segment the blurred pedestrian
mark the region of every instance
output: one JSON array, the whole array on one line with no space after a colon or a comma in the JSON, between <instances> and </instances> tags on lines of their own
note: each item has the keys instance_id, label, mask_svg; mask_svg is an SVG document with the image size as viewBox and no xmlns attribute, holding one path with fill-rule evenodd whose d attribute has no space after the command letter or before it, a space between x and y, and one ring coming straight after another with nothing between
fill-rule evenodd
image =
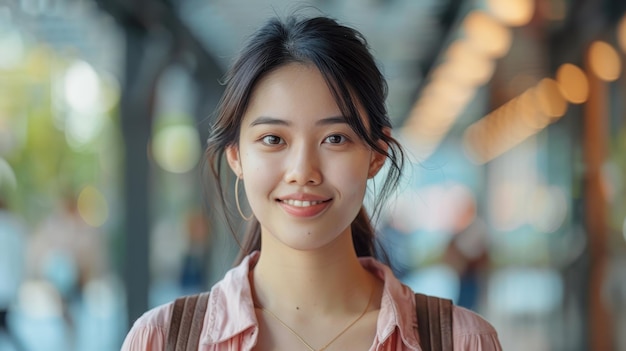
<instances>
[{"instance_id":1,"label":"blurred pedestrian","mask_svg":"<svg viewBox=\"0 0 626 351\"><path fill-rule=\"evenodd\" d=\"M183 260L182 268L180 276L180 283L182 288L185 293L196 293L203 290L206 277L206 267L208 247L207 246L209 237L209 225L203 213L199 210L193 210L189 211L186 217L185 226L187 233L188 240L187 247Z\"/></svg>"},{"instance_id":2,"label":"blurred pedestrian","mask_svg":"<svg viewBox=\"0 0 626 351\"><path fill-rule=\"evenodd\" d=\"M81 216L78 210L76 195L72 191L68 191L63 194L57 207L36 228L28 244L27 259L27 275L29 279L46 281L53 286L61 298L63 316L68 330L70 340L74 340L75 320L71 308L81 301L84 287L91 281L102 277L106 271L106 247L99 231L87 224Z\"/></svg>"},{"instance_id":3,"label":"blurred pedestrian","mask_svg":"<svg viewBox=\"0 0 626 351\"><path fill-rule=\"evenodd\" d=\"M460 279L460 284L458 304L472 310L477 310L482 293L481 286L485 286L489 259L488 243L489 237L489 229L486 223L478 214L474 198L463 199L453 229L452 235L444 254L444 262L456 271Z\"/></svg>"}]
</instances>

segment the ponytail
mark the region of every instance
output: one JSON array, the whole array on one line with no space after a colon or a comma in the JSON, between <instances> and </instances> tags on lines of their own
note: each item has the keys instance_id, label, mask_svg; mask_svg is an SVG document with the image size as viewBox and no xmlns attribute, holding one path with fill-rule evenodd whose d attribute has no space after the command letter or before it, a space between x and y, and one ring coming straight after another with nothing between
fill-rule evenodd
<instances>
[{"instance_id":1,"label":"ponytail","mask_svg":"<svg viewBox=\"0 0 626 351\"><path fill-rule=\"evenodd\" d=\"M375 256L376 251L375 242L375 233L369 217L364 207L362 207L351 225L353 244L358 257Z\"/></svg>"}]
</instances>

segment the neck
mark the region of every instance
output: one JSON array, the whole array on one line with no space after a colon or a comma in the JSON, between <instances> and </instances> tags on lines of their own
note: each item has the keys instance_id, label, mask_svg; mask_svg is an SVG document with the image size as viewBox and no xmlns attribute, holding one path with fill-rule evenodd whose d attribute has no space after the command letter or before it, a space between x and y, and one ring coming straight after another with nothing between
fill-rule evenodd
<instances>
[{"instance_id":1,"label":"neck","mask_svg":"<svg viewBox=\"0 0 626 351\"><path fill-rule=\"evenodd\" d=\"M355 304L361 307L367 300L374 284L374 279L361 265L352 245L351 233L347 232L327 247L314 250L298 250L282 247L279 251L272 245L265 245L269 240L264 239L259 260L251 274L251 281L257 303L262 306L275 312L288 311L301 311L310 316L311 313L335 313L353 309Z\"/></svg>"}]
</instances>

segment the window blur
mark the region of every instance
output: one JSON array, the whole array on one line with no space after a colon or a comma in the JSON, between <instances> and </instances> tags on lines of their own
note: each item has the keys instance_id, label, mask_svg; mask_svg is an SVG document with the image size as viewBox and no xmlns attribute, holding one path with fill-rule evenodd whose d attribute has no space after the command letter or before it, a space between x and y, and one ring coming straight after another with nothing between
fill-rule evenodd
<instances>
[{"instance_id":1,"label":"window blur","mask_svg":"<svg viewBox=\"0 0 626 351\"><path fill-rule=\"evenodd\" d=\"M621 0L341 0L293 1L210 0L0 0L0 351L118 350L132 322L144 311L181 295L206 290L230 267L238 246L223 222L210 211L217 203L205 176L203 152L213 110L222 90L220 81L229 62L248 34L270 15L286 15L295 10L327 14L362 31L389 82L388 105L398 139L405 145L410 160L402 184L377 222L380 240L397 275L415 290L446 297L485 316L498 329L504 350L626 350L626 75L626 3Z\"/></svg>"}]
</instances>

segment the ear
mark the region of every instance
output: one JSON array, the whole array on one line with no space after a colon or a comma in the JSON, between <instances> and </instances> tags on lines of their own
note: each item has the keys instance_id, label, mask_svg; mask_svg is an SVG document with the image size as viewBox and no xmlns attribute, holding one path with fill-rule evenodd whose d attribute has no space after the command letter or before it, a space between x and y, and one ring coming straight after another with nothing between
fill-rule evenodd
<instances>
[{"instance_id":1,"label":"ear","mask_svg":"<svg viewBox=\"0 0 626 351\"><path fill-rule=\"evenodd\" d=\"M386 161L387 159L387 155L373 150L370 160L370 165L368 173L368 179L373 178L380 170ZM389 147L384 141L379 139L378 143L381 149L387 151ZM384 128L383 133L388 136L390 136L391 132L390 128Z\"/></svg>"},{"instance_id":2,"label":"ear","mask_svg":"<svg viewBox=\"0 0 626 351\"><path fill-rule=\"evenodd\" d=\"M231 146L227 146L225 151L227 160L230 167L237 177L241 177L242 173L240 158L239 153L239 149L237 145L229 145Z\"/></svg>"}]
</instances>

